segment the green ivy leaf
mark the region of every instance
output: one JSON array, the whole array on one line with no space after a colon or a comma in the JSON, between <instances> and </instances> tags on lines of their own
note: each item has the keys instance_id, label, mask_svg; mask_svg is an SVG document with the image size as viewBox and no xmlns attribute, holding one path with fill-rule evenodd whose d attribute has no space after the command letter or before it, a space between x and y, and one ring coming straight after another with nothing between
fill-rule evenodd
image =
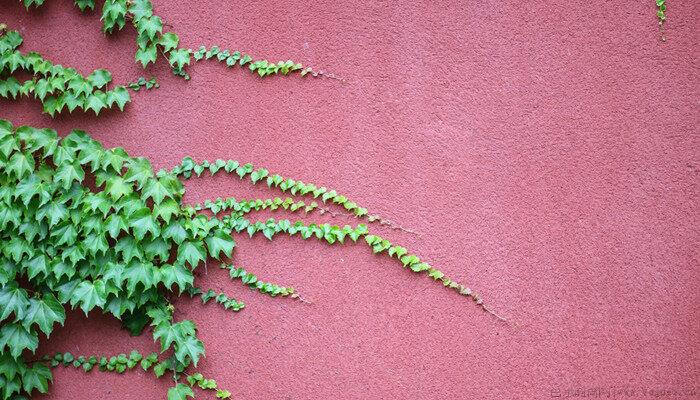
<instances>
[{"instance_id":1,"label":"green ivy leaf","mask_svg":"<svg viewBox=\"0 0 700 400\"><path fill-rule=\"evenodd\" d=\"M30 395L35 390L41 393L47 393L49 382L53 381L52 375L50 369L45 365L41 363L34 363L31 367L26 369L22 376L23 390Z\"/></svg>"},{"instance_id":2,"label":"green ivy leaf","mask_svg":"<svg viewBox=\"0 0 700 400\"><path fill-rule=\"evenodd\" d=\"M142 198L145 200L149 198L152 198L155 204L160 204L166 197L173 198L178 191L180 186L179 180L171 176L165 176L157 179L151 179L147 180L143 188Z\"/></svg>"},{"instance_id":3,"label":"green ivy leaf","mask_svg":"<svg viewBox=\"0 0 700 400\"><path fill-rule=\"evenodd\" d=\"M125 162L128 158L128 154L121 148L115 148L104 151L101 155L101 168L106 170L110 168L115 172L121 173L123 166Z\"/></svg>"},{"instance_id":4,"label":"green ivy leaf","mask_svg":"<svg viewBox=\"0 0 700 400\"><path fill-rule=\"evenodd\" d=\"M123 28L125 24L126 8L126 0L105 0L102 11L103 29L106 33L111 33L116 26L119 29Z\"/></svg>"},{"instance_id":5,"label":"green ivy leaf","mask_svg":"<svg viewBox=\"0 0 700 400\"><path fill-rule=\"evenodd\" d=\"M86 314L96 306L102 308L106 302L106 294L105 285L102 280L96 280L93 282L83 281L78 284L71 296L70 303L73 308L80 303L80 307L84 312Z\"/></svg>"},{"instance_id":6,"label":"green ivy leaf","mask_svg":"<svg viewBox=\"0 0 700 400\"><path fill-rule=\"evenodd\" d=\"M147 46L143 48L138 48L135 55L135 60L141 63L142 67L145 68L151 63L155 63L157 56L157 49L156 45L151 43Z\"/></svg>"},{"instance_id":7,"label":"green ivy leaf","mask_svg":"<svg viewBox=\"0 0 700 400\"><path fill-rule=\"evenodd\" d=\"M167 364L164 362L162 362L157 364L153 367L153 371L156 377L159 378L164 375L167 369Z\"/></svg>"},{"instance_id":8,"label":"green ivy leaf","mask_svg":"<svg viewBox=\"0 0 700 400\"><path fill-rule=\"evenodd\" d=\"M144 17L148 17L152 15L152 4L150 0L132 0L129 4L128 12L132 14L135 21L138 21Z\"/></svg>"},{"instance_id":9,"label":"green ivy leaf","mask_svg":"<svg viewBox=\"0 0 700 400\"><path fill-rule=\"evenodd\" d=\"M0 321L4 320L14 313L16 320L23 320L25 317L25 311L29 304L29 302L26 290L19 287L14 282L5 286L0 289Z\"/></svg>"},{"instance_id":10,"label":"green ivy leaf","mask_svg":"<svg viewBox=\"0 0 700 400\"><path fill-rule=\"evenodd\" d=\"M110 196L113 201L115 201L124 196L131 194L133 191L133 184L127 182L123 177L119 176L114 176L106 180L106 185L105 189Z\"/></svg>"},{"instance_id":11,"label":"green ivy leaf","mask_svg":"<svg viewBox=\"0 0 700 400\"><path fill-rule=\"evenodd\" d=\"M158 218L161 218L165 223L169 223L172 217L180 213L180 207L178 203L173 199L166 199L160 203L153 206L154 215Z\"/></svg>"},{"instance_id":12,"label":"green ivy leaf","mask_svg":"<svg viewBox=\"0 0 700 400\"><path fill-rule=\"evenodd\" d=\"M209 253L212 257L218 260L220 259L220 253L223 252L225 256L230 258L234 247L235 247L235 242L231 236L232 235L220 230L205 239L208 247Z\"/></svg>"},{"instance_id":13,"label":"green ivy leaf","mask_svg":"<svg viewBox=\"0 0 700 400\"><path fill-rule=\"evenodd\" d=\"M38 345L38 339L37 335L34 331L28 330L18 323L10 323L3 326L0 330L0 351L4 351L5 347L7 347L10 354L17 359L26 348L34 353Z\"/></svg>"},{"instance_id":14,"label":"green ivy leaf","mask_svg":"<svg viewBox=\"0 0 700 400\"><path fill-rule=\"evenodd\" d=\"M78 95L71 92L65 92L63 95L63 101L65 106L71 114L77 107L84 105L85 100L84 96Z\"/></svg>"},{"instance_id":15,"label":"green ivy leaf","mask_svg":"<svg viewBox=\"0 0 700 400\"><path fill-rule=\"evenodd\" d=\"M126 163L127 171L124 176L127 182L136 182L138 189L141 189L148 180L153 178L153 170L150 161L141 157L134 158L130 158Z\"/></svg>"},{"instance_id":16,"label":"green ivy leaf","mask_svg":"<svg viewBox=\"0 0 700 400\"><path fill-rule=\"evenodd\" d=\"M154 238L160 235L160 228L152 214L150 209L144 207L133 213L129 218L129 225L133 230L135 238L140 241L145 237L146 233L150 233Z\"/></svg>"},{"instance_id":17,"label":"green ivy leaf","mask_svg":"<svg viewBox=\"0 0 700 400\"><path fill-rule=\"evenodd\" d=\"M191 388L184 384L179 383L175 386L168 389L167 400L186 400L188 396L194 398L194 394Z\"/></svg>"},{"instance_id":18,"label":"green ivy leaf","mask_svg":"<svg viewBox=\"0 0 700 400\"><path fill-rule=\"evenodd\" d=\"M200 357L204 354L204 346L202 342L194 336L187 336L182 340L177 343L175 347L175 355L176 359L182 363L184 363L189 359L191 359L194 366L196 367Z\"/></svg>"},{"instance_id":19,"label":"green ivy leaf","mask_svg":"<svg viewBox=\"0 0 700 400\"><path fill-rule=\"evenodd\" d=\"M105 87L110 81L111 83L112 77L111 73L107 70L103 69L97 69L90 74L87 78L88 83L89 83L94 87L98 89Z\"/></svg>"},{"instance_id":20,"label":"green ivy leaf","mask_svg":"<svg viewBox=\"0 0 700 400\"><path fill-rule=\"evenodd\" d=\"M82 243L84 250L89 254L94 256L100 253L105 254L109 248L109 245L107 241L102 232L98 233L93 232L87 235Z\"/></svg>"},{"instance_id":21,"label":"green ivy leaf","mask_svg":"<svg viewBox=\"0 0 700 400\"><path fill-rule=\"evenodd\" d=\"M20 179L29 174L34 170L35 164L33 157L29 154L25 153L15 153L10 159L6 166L6 170L11 173L16 177Z\"/></svg>"},{"instance_id":22,"label":"green ivy leaf","mask_svg":"<svg viewBox=\"0 0 700 400\"><path fill-rule=\"evenodd\" d=\"M190 65L190 55L187 49L178 49L170 52L168 59L170 65L178 69L182 68L186 65Z\"/></svg>"},{"instance_id":23,"label":"green ivy leaf","mask_svg":"<svg viewBox=\"0 0 700 400\"><path fill-rule=\"evenodd\" d=\"M192 269L196 268L198 264L206 259L206 252L204 246L201 242L185 241L179 246L177 254L177 258L178 262L184 264L185 262L189 263Z\"/></svg>"},{"instance_id":24,"label":"green ivy leaf","mask_svg":"<svg viewBox=\"0 0 700 400\"><path fill-rule=\"evenodd\" d=\"M86 97L84 109L92 109L95 115L99 115L99 112L103 109L108 107L107 102L107 95L103 92L98 90Z\"/></svg>"},{"instance_id":25,"label":"green ivy leaf","mask_svg":"<svg viewBox=\"0 0 700 400\"><path fill-rule=\"evenodd\" d=\"M112 214L106 219L105 230L109 233L111 238L115 239L119 236L120 232L128 232L128 227L125 220L121 215L117 214Z\"/></svg>"},{"instance_id":26,"label":"green ivy leaf","mask_svg":"<svg viewBox=\"0 0 700 400\"><path fill-rule=\"evenodd\" d=\"M187 232L179 220L173 220L162 232L163 238L168 239L172 239L177 245L182 244L187 237Z\"/></svg>"},{"instance_id":27,"label":"green ivy leaf","mask_svg":"<svg viewBox=\"0 0 700 400\"><path fill-rule=\"evenodd\" d=\"M94 0L75 0L75 3L81 11L85 11L87 9L94 10L95 4Z\"/></svg>"},{"instance_id":28,"label":"green ivy leaf","mask_svg":"<svg viewBox=\"0 0 700 400\"><path fill-rule=\"evenodd\" d=\"M179 37L175 33L169 32L162 35L159 40L159 44L163 47L164 52L169 52L177 47L179 43Z\"/></svg>"},{"instance_id":29,"label":"green ivy leaf","mask_svg":"<svg viewBox=\"0 0 700 400\"><path fill-rule=\"evenodd\" d=\"M21 376L26 368L24 362L20 359L16 359L12 357L9 353L5 353L0 356L0 376L4 376L7 380L13 380L17 376Z\"/></svg>"},{"instance_id":30,"label":"green ivy leaf","mask_svg":"<svg viewBox=\"0 0 700 400\"><path fill-rule=\"evenodd\" d=\"M129 293L135 293L136 287L140 282L143 286L143 290L147 290L157 282L155 275L156 270L154 269L153 264L136 260L132 260L124 271L124 276L127 283L127 289Z\"/></svg>"},{"instance_id":31,"label":"green ivy leaf","mask_svg":"<svg viewBox=\"0 0 700 400\"><path fill-rule=\"evenodd\" d=\"M112 90L107 92L107 97L106 102L109 108L116 104L121 111L123 111L125 104L130 101L130 96L125 86L117 86Z\"/></svg>"},{"instance_id":32,"label":"green ivy leaf","mask_svg":"<svg viewBox=\"0 0 700 400\"><path fill-rule=\"evenodd\" d=\"M144 246L144 250L147 258L150 259L155 259L157 256L162 262L168 259L170 255L171 242L164 240L160 237L154 239L147 242Z\"/></svg>"},{"instance_id":33,"label":"green ivy leaf","mask_svg":"<svg viewBox=\"0 0 700 400\"><path fill-rule=\"evenodd\" d=\"M32 324L36 324L47 337L52 333L54 323L60 323L62 326L66 317L64 308L58 301L52 293L44 293L41 299L35 298L30 299L30 304L25 318L22 319L23 326L28 330Z\"/></svg>"},{"instance_id":34,"label":"green ivy leaf","mask_svg":"<svg viewBox=\"0 0 700 400\"><path fill-rule=\"evenodd\" d=\"M174 265L166 264L160 268L160 272L164 285L170 290L173 284L177 284L179 292L181 293L189 287L193 285L194 279L193 273L182 265Z\"/></svg>"},{"instance_id":35,"label":"green ivy leaf","mask_svg":"<svg viewBox=\"0 0 700 400\"><path fill-rule=\"evenodd\" d=\"M160 17L151 15L151 16L140 18L136 23L138 32L147 36L151 40L155 39L156 35L161 34L163 25Z\"/></svg>"},{"instance_id":36,"label":"green ivy leaf","mask_svg":"<svg viewBox=\"0 0 700 400\"><path fill-rule=\"evenodd\" d=\"M193 322L188 320L186 320L173 324L167 322L163 322L157 325L153 333L154 340L159 340L161 344L161 352L163 352L170 348L174 344L176 344L182 341L189 336L195 335L196 328Z\"/></svg>"},{"instance_id":37,"label":"green ivy leaf","mask_svg":"<svg viewBox=\"0 0 700 400\"><path fill-rule=\"evenodd\" d=\"M441 271L434 269L430 269L428 275L429 276L435 280L439 280L443 278L444 276L444 275Z\"/></svg>"}]
</instances>

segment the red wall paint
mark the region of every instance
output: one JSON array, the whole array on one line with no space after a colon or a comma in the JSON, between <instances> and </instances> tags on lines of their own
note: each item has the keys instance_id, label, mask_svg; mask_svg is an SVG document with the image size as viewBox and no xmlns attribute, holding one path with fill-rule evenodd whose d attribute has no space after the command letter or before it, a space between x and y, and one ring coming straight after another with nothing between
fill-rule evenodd
<instances>
[{"instance_id":1,"label":"red wall paint","mask_svg":"<svg viewBox=\"0 0 700 400\"><path fill-rule=\"evenodd\" d=\"M274 240L239 238L234 261L264 278L297 288L312 304L268 298L233 284L212 264L199 280L203 286L226 290L249 305L239 315L189 300L178 301L177 318L195 319L208 351L201 370L242 399L393 399L543 399L575 389L634 390L616 398L653 398L641 389L686 390L663 398L683 399L697 395L700 366L697 185L698 151L697 2L670 1L666 43L660 43L653 1L596 4L585 1L523 3L519 1L285 2L156 2L156 10L189 47L214 44L273 59L290 58L346 78L345 84L329 79L274 78L263 81L213 62L194 65L190 83L171 77L162 62L145 73L132 61L134 33L130 28L113 37L101 36L98 14L82 15L67 2L52 2L27 13L15 1L3 0L2 20L25 35L24 51L38 50L52 60L87 73L96 68L111 68L117 83L152 74L160 79L161 89L135 94L125 113L109 112L99 118L78 114L51 119L41 115L36 101L0 102L0 116L18 124L85 129L108 146L123 146L133 155L148 156L156 167L170 167L183 157L239 159L295 178L337 188L373 211L420 233L384 232L390 239L404 244L448 274L478 290L512 325L501 324L462 298L404 270L385 257L375 257L363 246L332 247L289 239ZM39 351L69 351L82 354L156 350L148 334L131 339L112 318L74 313ZM168 384L138 371L119 376L58 369L49 399L163 398ZM235 180L217 177L188 185L187 201L230 195L268 194Z\"/></svg>"}]
</instances>

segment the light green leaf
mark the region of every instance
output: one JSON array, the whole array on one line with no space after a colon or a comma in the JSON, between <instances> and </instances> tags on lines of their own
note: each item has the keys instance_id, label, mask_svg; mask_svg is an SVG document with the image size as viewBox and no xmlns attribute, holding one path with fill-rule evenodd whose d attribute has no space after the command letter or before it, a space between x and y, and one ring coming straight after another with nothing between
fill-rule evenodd
<instances>
[{"instance_id":1,"label":"light green leaf","mask_svg":"<svg viewBox=\"0 0 700 400\"><path fill-rule=\"evenodd\" d=\"M132 0L129 4L128 10L133 16L134 20L138 21L144 17L148 17L152 15L152 4L150 0Z\"/></svg>"},{"instance_id":2,"label":"light green leaf","mask_svg":"<svg viewBox=\"0 0 700 400\"><path fill-rule=\"evenodd\" d=\"M133 191L133 183L126 183L125 179L120 176L115 176L107 179L105 188L110 197L115 201L123 196L131 194Z\"/></svg>"},{"instance_id":3,"label":"light green leaf","mask_svg":"<svg viewBox=\"0 0 700 400\"><path fill-rule=\"evenodd\" d=\"M143 188L142 198L145 200L152 198L155 204L160 204L165 197L174 198L180 187L180 182L172 176L164 176L157 179L151 179L147 180Z\"/></svg>"},{"instance_id":4,"label":"light green leaf","mask_svg":"<svg viewBox=\"0 0 700 400\"><path fill-rule=\"evenodd\" d=\"M193 365L196 367L199 360L200 356L204 355L204 346L202 342L194 336L187 336L182 340L177 342L175 348L175 355L176 359L182 363L186 362L188 358L192 360Z\"/></svg>"},{"instance_id":5,"label":"light green leaf","mask_svg":"<svg viewBox=\"0 0 700 400\"><path fill-rule=\"evenodd\" d=\"M13 155L8 162L5 168L9 173L13 173L18 179L22 179L26 175L30 173L34 170L35 164L33 157L31 157L31 154L18 152Z\"/></svg>"},{"instance_id":6,"label":"light green leaf","mask_svg":"<svg viewBox=\"0 0 700 400\"><path fill-rule=\"evenodd\" d=\"M216 259L220 259L220 253L223 252L225 256L230 258L234 247L235 247L235 243L231 235L223 231L219 230L212 235L206 238L207 247L211 256Z\"/></svg>"},{"instance_id":7,"label":"light green leaf","mask_svg":"<svg viewBox=\"0 0 700 400\"><path fill-rule=\"evenodd\" d=\"M117 214L112 214L107 218L105 226L106 230L114 240L119 236L120 232L128 232L128 227L124 219L121 215Z\"/></svg>"},{"instance_id":8,"label":"light green leaf","mask_svg":"<svg viewBox=\"0 0 700 400\"><path fill-rule=\"evenodd\" d=\"M107 92L107 97L106 102L110 108L112 105L117 104L118 108L123 111L125 104L130 101L130 96L127 89L123 86L117 86L112 90Z\"/></svg>"},{"instance_id":9,"label":"light green leaf","mask_svg":"<svg viewBox=\"0 0 700 400\"><path fill-rule=\"evenodd\" d=\"M126 164L127 171L124 176L127 182L137 182L139 190L148 180L153 178L153 170L150 161L142 157L138 157L134 158L129 158Z\"/></svg>"},{"instance_id":10,"label":"light green leaf","mask_svg":"<svg viewBox=\"0 0 700 400\"><path fill-rule=\"evenodd\" d=\"M162 231L163 238L168 239L172 239L177 245L182 244L187 237L187 232L179 220L174 220Z\"/></svg>"},{"instance_id":11,"label":"light green leaf","mask_svg":"<svg viewBox=\"0 0 700 400\"><path fill-rule=\"evenodd\" d=\"M137 31L152 40L160 33L162 32L163 23L160 17L151 15L151 16L140 18L136 23Z\"/></svg>"},{"instance_id":12,"label":"light green leaf","mask_svg":"<svg viewBox=\"0 0 700 400\"><path fill-rule=\"evenodd\" d=\"M159 44L163 47L164 52L169 52L177 47L179 43L179 37L175 33L169 32L162 35L159 40Z\"/></svg>"},{"instance_id":13,"label":"light green leaf","mask_svg":"<svg viewBox=\"0 0 700 400\"><path fill-rule=\"evenodd\" d=\"M179 383L175 386L168 389L167 400L186 400L188 396L194 398L194 394L191 388L184 384Z\"/></svg>"},{"instance_id":14,"label":"light green leaf","mask_svg":"<svg viewBox=\"0 0 700 400\"><path fill-rule=\"evenodd\" d=\"M185 49L178 49L170 52L168 58L170 65L176 68L180 69L186 65L189 65L191 61L189 52Z\"/></svg>"},{"instance_id":15,"label":"light green leaf","mask_svg":"<svg viewBox=\"0 0 700 400\"><path fill-rule=\"evenodd\" d=\"M105 86L110 82L111 82L112 78L111 72L105 69L97 69L90 74L87 78L87 81L94 87L99 89Z\"/></svg>"},{"instance_id":16,"label":"light green leaf","mask_svg":"<svg viewBox=\"0 0 700 400\"><path fill-rule=\"evenodd\" d=\"M145 237L146 233L150 233L154 238L160 235L160 229L159 225L153 216L150 209L144 207L133 213L129 218L129 225L133 230L135 238L140 241Z\"/></svg>"},{"instance_id":17,"label":"light green leaf","mask_svg":"<svg viewBox=\"0 0 700 400\"><path fill-rule=\"evenodd\" d=\"M173 284L177 284L179 292L182 293L185 289L193 284L194 278L191 271L186 268L182 265L173 265L167 264L160 268L160 272L163 282L170 291Z\"/></svg>"},{"instance_id":18,"label":"light green leaf","mask_svg":"<svg viewBox=\"0 0 700 400\"><path fill-rule=\"evenodd\" d=\"M199 263L205 260L207 255L202 242L186 241L179 246L177 254L177 261L183 264L186 262L189 263L192 269L196 268Z\"/></svg>"},{"instance_id":19,"label":"light green leaf","mask_svg":"<svg viewBox=\"0 0 700 400\"><path fill-rule=\"evenodd\" d=\"M85 172L78 162L74 162L70 163L62 163L57 167L56 172L54 176L54 181L59 184L64 189L69 189L74 181L82 182L85 176Z\"/></svg>"},{"instance_id":20,"label":"light green leaf","mask_svg":"<svg viewBox=\"0 0 700 400\"><path fill-rule=\"evenodd\" d=\"M161 344L161 352L165 351L173 345L185 340L186 337L195 335L196 328L193 322L189 320L185 320L180 322L172 324L168 322L162 322L155 327L153 334L154 340L159 340Z\"/></svg>"},{"instance_id":21,"label":"light green leaf","mask_svg":"<svg viewBox=\"0 0 700 400\"><path fill-rule=\"evenodd\" d=\"M149 289L157 280L155 274L156 271L151 263L142 262L138 260L132 260L129 265L124 271L124 276L127 282L127 288L130 293L134 293L136 289L136 285L140 283L142 284L144 290Z\"/></svg>"},{"instance_id":22,"label":"light green leaf","mask_svg":"<svg viewBox=\"0 0 700 400\"><path fill-rule=\"evenodd\" d=\"M144 48L138 48L135 55L135 60L141 63L142 67L145 68L151 63L155 63L157 56L157 48L155 44L150 44Z\"/></svg>"}]
</instances>

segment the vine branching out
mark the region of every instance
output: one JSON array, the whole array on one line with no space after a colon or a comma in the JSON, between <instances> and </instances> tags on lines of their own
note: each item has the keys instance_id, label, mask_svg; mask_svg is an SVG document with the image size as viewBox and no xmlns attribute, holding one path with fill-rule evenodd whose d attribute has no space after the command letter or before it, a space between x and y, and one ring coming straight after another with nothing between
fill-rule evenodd
<instances>
[{"instance_id":1,"label":"vine branching out","mask_svg":"<svg viewBox=\"0 0 700 400\"><path fill-rule=\"evenodd\" d=\"M43 111L52 116L65 111L71 113L75 110L92 111L97 115L103 110L117 107L121 112L130 99L128 88L133 89L157 87L154 80L139 80L138 84L118 85L108 90L113 75L106 69L97 69L87 76L82 75L75 69L53 63L35 52L23 53L19 50L24 38L16 31L8 31L0 47L0 62L5 66L0 81L0 98L15 99L23 96L34 98L42 103ZM238 51L220 50L216 45L208 49L202 45L198 51L178 47L180 39L176 33L163 31L164 25L162 19L153 13L151 0L105 0L101 14L104 32L110 34L123 29L129 20L137 32L135 60L145 68L154 63L162 56L168 63L174 74L190 80L186 67L194 61L214 58L229 67L244 67L261 77L298 73L302 76L310 74L317 77L320 73L290 60L275 62L264 60L254 60L252 56ZM86 12L95 9L95 0L76 0L75 5L82 11ZM23 0L26 8L43 5L44 0ZM33 77L22 82L16 76L23 72L28 73ZM0 23L0 35L8 28Z\"/></svg>"},{"instance_id":2,"label":"vine branching out","mask_svg":"<svg viewBox=\"0 0 700 400\"><path fill-rule=\"evenodd\" d=\"M223 294L195 287L193 272L209 258L220 260L230 259L236 246L232 233L262 234L270 240L281 234L338 245L348 241L368 243L374 253L386 253L414 272L421 272L481 304L481 299L469 289L453 281L406 249L370 233L366 225L344 226L275 220L252 221L248 215L256 210L280 202L259 200L240 202L232 199L207 203L211 216L197 211L203 207L182 204L184 188L178 177L185 176L207 164L187 158L171 172L163 170L154 173L147 159L129 156L122 148L105 149L84 132L74 131L61 140L54 130L24 126L15 128L8 121L0 120L0 286L0 349L3 353L0 369L4 400L18 393L47 392L51 376L48 366L57 363L46 358L31 363L24 357L37 349L40 332L49 337L55 326L65 321L65 306L81 309L86 315L96 308L119 319L132 334L140 334L150 323L154 339L160 342L162 352L171 351L172 355L156 364L154 372L158 377L170 370L176 381L190 364L195 367L204 353L204 345L197 337L194 322L174 320L170 300L175 291L201 296L203 303L213 299L227 309L240 311L245 305ZM241 268L222 264L232 278L270 296L295 296L295 290L263 281ZM338 204L361 218L367 213L344 196L312 184L294 183L295 193ZM256 184L267 180L267 171L233 161L225 164L237 167L221 170ZM118 356L100 367L122 373L137 359ZM89 371L97 362L88 357L62 361ZM179 382L169 393L169 397L192 392L188 386ZM277 180L273 174L269 184L274 187Z\"/></svg>"},{"instance_id":3,"label":"vine branching out","mask_svg":"<svg viewBox=\"0 0 700 400\"><path fill-rule=\"evenodd\" d=\"M233 160L196 160L186 157L170 170L154 171L148 159L130 156L121 148L107 149L84 132L75 130L62 138L52 129L18 126L0 119L0 399L23 399L37 392L46 393L53 378L51 369L61 366L120 373L139 368L175 380L167 395L168 400L194 398L196 388L226 400L232 394L195 371L206 349L192 320L175 320L172 298L186 294L239 313L246 304L221 292L195 285L195 272L210 259L216 259L232 279L268 296L301 299L293 288L272 283L230 263L236 246L235 234L261 235L270 240L281 235L307 240L318 240L334 246L357 243L369 246L373 253L390 257L405 268L424 275L466 297L499 319L470 288L454 281L409 250L369 231L373 223L397 227L335 190L271 173L266 169ZM77 110L99 112L108 109L124 110L132 91L159 87L155 78L142 78L124 85L112 85L112 74L104 68L83 76L76 69L57 65L35 52L21 52L22 36L0 23L0 97L11 100L33 96L51 117ZM257 60L242 52L202 46L197 50L180 48L178 34L164 31L163 20L154 14L150 0L106 0L100 13L104 32L110 34L131 24L138 34L134 59L145 68L163 57L175 74L189 80L188 65L203 60L216 60L230 67L244 67L259 76L317 73L296 62ZM134 336L149 330L162 351L145 355L137 351L112 356L59 353L52 356L34 356L41 338L49 339L56 326L65 323L67 306L87 314L96 310L116 317ZM286 196L263 199L219 198L192 205L183 204L184 181L207 175L223 174L281 191ZM338 225L279 219L254 220L252 216L258 210L281 210L307 216L333 208L356 220L358 224ZM666 0L655 0L662 31L666 18ZM95 10L95 0L75 0L80 11ZM26 7L43 5L44 0L23 0Z\"/></svg>"},{"instance_id":4,"label":"vine branching out","mask_svg":"<svg viewBox=\"0 0 700 400\"><path fill-rule=\"evenodd\" d=\"M300 298L294 289L267 282L242 268L226 264L236 246L233 233L261 234L270 240L281 234L338 245L350 242L367 243L374 253L385 253L416 273L424 273L484 307L479 296L401 247L370 233L366 224L341 226L272 219L253 221L249 214L262 209L309 213L334 206L367 223L391 224L334 190L289 178L232 160L196 161L188 157L171 170L154 172L148 159L129 156L122 148L106 149L84 132L75 130L62 139L54 130L25 126L15 127L8 121L0 120L0 347L0 398L19 399L36 392L47 393L52 377L51 369L64 364L90 372L97 366L99 370L123 373L138 366L160 377L169 373L176 384L168 390L168 400L194 397L193 387L214 391L217 398L229 398L232 394L198 373L188 374L184 371L195 368L206 352L192 320L175 321L171 297L186 294L200 297L203 303L213 300L227 310L240 311L246 304L224 294L196 286L194 272L210 258L220 260L232 279L270 296ZM0 96L11 100L30 95L42 103L44 112L52 116L78 109L98 114L105 109L123 109L130 100L129 92L159 87L154 77L111 87L112 74L101 68L87 75L51 62L35 52L21 53L22 36L2 25L0 31ZM298 72L303 76L310 71L297 63L257 61L237 51L220 50L216 46L195 51L178 48L179 39L173 32L162 33L163 22L153 14L150 1L106 0L101 14L105 33L112 33L131 21L138 32L136 60L146 67L163 54L176 74L190 79L184 68L192 61L215 58L229 66L246 66L261 77ZM66 321L65 307L78 308L86 314L96 309L114 316L135 336L150 327L154 340L160 342L162 358L156 353L145 356L136 351L109 357L64 353L32 359L41 335L49 339L56 325ZM194 205L183 205L183 180L204 175L225 173L290 194L286 198L239 200L232 198L210 200ZM94 9L94 1L75 1L80 10ZM24 1L26 7L42 5L43 1ZM20 73L29 73L30 79L19 81Z\"/></svg>"}]
</instances>

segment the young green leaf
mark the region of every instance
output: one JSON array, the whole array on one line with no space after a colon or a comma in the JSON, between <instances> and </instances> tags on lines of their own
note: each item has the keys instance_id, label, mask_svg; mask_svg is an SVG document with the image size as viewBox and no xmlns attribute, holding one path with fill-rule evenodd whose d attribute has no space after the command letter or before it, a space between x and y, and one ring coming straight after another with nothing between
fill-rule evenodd
<instances>
[{"instance_id":1,"label":"young green leaf","mask_svg":"<svg viewBox=\"0 0 700 400\"><path fill-rule=\"evenodd\" d=\"M186 400L188 396L194 398L194 393L191 388L184 384L178 383L177 382L176 386L169 388L167 395L167 400Z\"/></svg>"}]
</instances>

